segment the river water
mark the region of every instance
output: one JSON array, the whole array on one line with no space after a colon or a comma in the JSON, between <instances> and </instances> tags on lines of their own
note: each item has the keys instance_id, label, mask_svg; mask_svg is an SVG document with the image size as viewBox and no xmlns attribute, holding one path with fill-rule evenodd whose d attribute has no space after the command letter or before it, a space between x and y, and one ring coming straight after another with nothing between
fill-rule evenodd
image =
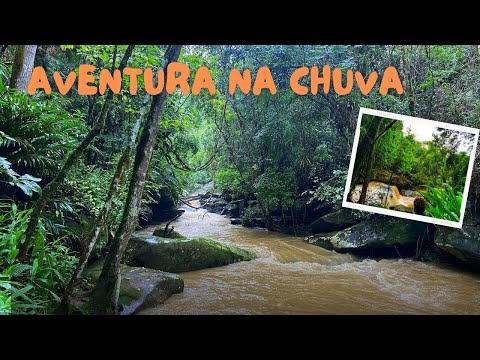
<instances>
[{"instance_id":1,"label":"river water","mask_svg":"<svg viewBox=\"0 0 480 360\"><path fill-rule=\"evenodd\" d=\"M480 276L448 266L442 266L401 259L375 261L357 259L349 254L339 254L305 243L299 238L260 229L251 229L236 225L231 225L229 220L220 215L184 207L186 211L174 224L176 230L186 236L201 236L254 251L259 256L257 260L237 263L226 266L181 274L185 282L185 292L173 296L160 306L145 310L140 314L480 314ZM143 233L153 233L154 227L145 229Z\"/></svg>"}]
</instances>

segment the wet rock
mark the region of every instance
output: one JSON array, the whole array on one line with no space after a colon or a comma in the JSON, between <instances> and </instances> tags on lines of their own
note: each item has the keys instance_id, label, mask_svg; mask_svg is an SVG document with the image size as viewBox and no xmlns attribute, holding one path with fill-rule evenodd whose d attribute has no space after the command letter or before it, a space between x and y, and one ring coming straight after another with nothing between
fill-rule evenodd
<instances>
[{"instance_id":1,"label":"wet rock","mask_svg":"<svg viewBox=\"0 0 480 360\"><path fill-rule=\"evenodd\" d=\"M230 203L226 205L224 210L223 213L224 214L230 217L237 218L241 215L240 214L239 207L237 203Z\"/></svg>"},{"instance_id":2,"label":"wet rock","mask_svg":"<svg viewBox=\"0 0 480 360\"><path fill-rule=\"evenodd\" d=\"M465 263L475 268L480 269L480 226L473 226L466 220L467 225L463 225L462 229L458 229L439 226L438 227L435 233L434 241L437 246L443 250L451 254Z\"/></svg>"},{"instance_id":3,"label":"wet rock","mask_svg":"<svg viewBox=\"0 0 480 360\"><path fill-rule=\"evenodd\" d=\"M148 205L151 209L151 213L148 217L148 222L160 222L167 221L173 218L178 214L177 205L176 201L166 189L161 188L152 195L154 202Z\"/></svg>"},{"instance_id":4,"label":"wet rock","mask_svg":"<svg viewBox=\"0 0 480 360\"><path fill-rule=\"evenodd\" d=\"M376 181L385 183L395 185L400 189L407 189L412 187L412 185L409 180L399 175L390 173L390 172L383 171L379 173L371 180L376 180ZM404 195L407 196L409 195Z\"/></svg>"},{"instance_id":5,"label":"wet rock","mask_svg":"<svg viewBox=\"0 0 480 360\"><path fill-rule=\"evenodd\" d=\"M343 208L339 210L321 217L312 223L310 227L313 233L326 233L330 232L344 229L356 224L360 222L362 218L360 214L355 215L353 211L349 209Z\"/></svg>"},{"instance_id":6,"label":"wet rock","mask_svg":"<svg viewBox=\"0 0 480 360\"><path fill-rule=\"evenodd\" d=\"M122 261L130 266L141 266L159 270L177 273L227 265L235 262L252 260L256 258L254 253L244 250L235 246L227 245L204 238L168 239L153 236L133 236L130 240L126 251Z\"/></svg>"},{"instance_id":7,"label":"wet rock","mask_svg":"<svg viewBox=\"0 0 480 360\"><path fill-rule=\"evenodd\" d=\"M150 217L148 218L148 222L159 223L163 222L168 221L179 215L183 214L184 210L179 210L175 208L166 209L162 208L162 205L151 205L152 213Z\"/></svg>"},{"instance_id":8,"label":"wet rock","mask_svg":"<svg viewBox=\"0 0 480 360\"><path fill-rule=\"evenodd\" d=\"M413 208L414 198L401 195L399 189L394 185L388 185L384 183L380 182L373 181L369 182L367 191L366 196L365 205L376 206L387 206L390 208L393 206L402 205ZM363 184L357 184L354 189L354 191L351 196L351 201L356 203L360 200Z\"/></svg>"},{"instance_id":9,"label":"wet rock","mask_svg":"<svg viewBox=\"0 0 480 360\"><path fill-rule=\"evenodd\" d=\"M264 219L261 217L255 217L253 218L243 218L242 222L243 226L248 227L259 227L264 228L266 227L266 223Z\"/></svg>"},{"instance_id":10,"label":"wet rock","mask_svg":"<svg viewBox=\"0 0 480 360\"><path fill-rule=\"evenodd\" d=\"M169 233L168 238L181 239L186 237L182 235L181 234L174 230L170 232L171 228L170 227L168 231ZM154 236L163 237L164 237L164 227L160 227L156 229L155 230L153 233Z\"/></svg>"},{"instance_id":11,"label":"wet rock","mask_svg":"<svg viewBox=\"0 0 480 360\"><path fill-rule=\"evenodd\" d=\"M401 190L401 195L408 197L419 197L422 195L416 191L412 190Z\"/></svg>"},{"instance_id":12,"label":"wet rock","mask_svg":"<svg viewBox=\"0 0 480 360\"><path fill-rule=\"evenodd\" d=\"M231 220L230 218L230 223L233 225L242 225L242 220L239 218L232 218Z\"/></svg>"},{"instance_id":13,"label":"wet rock","mask_svg":"<svg viewBox=\"0 0 480 360\"><path fill-rule=\"evenodd\" d=\"M205 209L211 212L221 214L223 213L224 209L228 203L224 200L221 198L213 197L207 199L205 203L204 201L202 204Z\"/></svg>"},{"instance_id":14,"label":"wet rock","mask_svg":"<svg viewBox=\"0 0 480 360\"><path fill-rule=\"evenodd\" d=\"M306 241L327 249L342 252L367 253L380 255L390 255L394 256L398 250L407 250L402 254L405 256L415 249L416 243L419 238L427 235L426 224L419 222L401 219L382 217L374 217L345 229L339 231L319 234L306 238Z\"/></svg>"},{"instance_id":15,"label":"wet rock","mask_svg":"<svg viewBox=\"0 0 480 360\"><path fill-rule=\"evenodd\" d=\"M248 227L265 227L265 222L262 216L260 208L257 201L248 201L249 206L245 208L241 214L241 218L242 220L243 226Z\"/></svg>"},{"instance_id":16,"label":"wet rock","mask_svg":"<svg viewBox=\"0 0 480 360\"><path fill-rule=\"evenodd\" d=\"M120 314L125 315L133 314L141 310L159 305L165 302L171 295L183 292L184 286L184 281L179 275L141 267L133 267L121 265L121 282L119 296L119 303L123 309ZM83 273L83 278L90 284L95 284L102 270L104 261L101 260L94 263L85 269ZM88 299L88 292L84 295Z\"/></svg>"}]
</instances>

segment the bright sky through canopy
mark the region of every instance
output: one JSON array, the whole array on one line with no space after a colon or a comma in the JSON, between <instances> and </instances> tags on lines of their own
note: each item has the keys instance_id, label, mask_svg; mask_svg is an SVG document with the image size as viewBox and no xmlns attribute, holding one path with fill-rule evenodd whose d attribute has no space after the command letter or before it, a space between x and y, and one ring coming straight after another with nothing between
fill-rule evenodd
<instances>
[{"instance_id":1,"label":"bright sky through canopy","mask_svg":"<svg viewBox=\"0 0 480 360\"><path fill-rule=\"evenodd\" d=\"M430 122L426 121L419 121L406 119L401 121L403 122L403 127L402 132L406 135L409 128L411 129L411 132L414 136L416 140L421 141L433 141L433 134L436 130L437 126L436 126ZM468 154L470 149L469 143L462 137L462 141L458 148L458 152L464 151Z\"/></svg>"}]
</instances>

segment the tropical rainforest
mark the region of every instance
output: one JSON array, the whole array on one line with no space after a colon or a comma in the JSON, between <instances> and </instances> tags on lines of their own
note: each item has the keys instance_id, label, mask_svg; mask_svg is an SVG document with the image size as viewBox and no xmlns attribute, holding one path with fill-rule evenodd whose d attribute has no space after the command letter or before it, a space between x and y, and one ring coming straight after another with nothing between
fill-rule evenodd
<instances>
[{"instance_id":1,"label":"tropical rainforest","mask_svg":"<svg viewBox=\"0 0 480 360\"><path fill-rule=\"evenodd\" d=\"M118 281L137 230L155 221L169 221L179 215L177 207L206 184L212 184L208 197L220 193L221 201L243 203L235 217L246 226L258 224L269 230L300 236L311 234L316 220L341 209L359 109L365 107L472 127L480 128L480 46L384 45L260 46L254 45L196 46L122 45L0 45L0 314L42 314L69 313L76 309L71 300L84 284L82 273L94 261L102 259L95 282L91 286L87 314L115 314L119 312ZM203 89L198 96L184 95L179 91L150 95L145 92L142 75L138 77L138 94L129 93L129 77L123 77L124 85L119 95L107 89L103 95L78 95L77 83L63 96L55 89L48 95L41 91L29 96L27 90L33 67L42 66L52 85L54 71L64 78L82 64L94 64L97 74L102 69L151 68L155 71L173 62L188 64L192 74L202 66L207 66L216 84L216 94ZM455 134L441 132L427 147L402 132L402 123L396 122L378 141L368 172L371 179L382 170L407 178L412 183L446 191L448 184L455 195L464 188L468 155L456 151ZM405 89L402 96L391 90L385 95L378 93L379 84L366 96L355 86L348 96L322 92L300 96L291 91L288 80L293 70L302 66L322 66L327 64L334 68L359 70L363 75L395 66ZM252 77L261 66L269 66L278 91L274 96L266 89L258 95L228 92L228 77L232 69L251 69ZM476 214L480 197L480 164L475 161L468 201L468 211ZM365 118L361 131L381 131L389 125L378 120L378 126L370 127L373 118ZM251 256L232 249L232 256ZM166 225L163 237L174 234Z\"/></svg>"}]
</instances>

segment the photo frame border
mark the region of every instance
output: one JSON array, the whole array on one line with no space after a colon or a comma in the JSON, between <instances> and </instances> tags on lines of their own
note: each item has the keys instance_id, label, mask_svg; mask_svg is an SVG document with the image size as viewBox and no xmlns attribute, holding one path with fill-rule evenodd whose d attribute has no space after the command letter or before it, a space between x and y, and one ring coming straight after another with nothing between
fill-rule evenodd
<instances>
[{"instance_id":1,"label":"photo frame border","mask_svg":"<svg viewBox=\"0 0 480 360\"><path fill-rule=\"evenodd\" d=\"M462 228L473 168L480 130L473 128L452 124L416 117L410 116L373 109L361 107L359 112L350 161L344 193L342 207L359 210L401 218L457 228ZM470 133L475 135L473 147L470 156L469 162L463 195L460 217L460 221L457 222L420 215L376 207L369 205L360 204L347 201L348 194L351 184L360 135L361 121L364 114L377 116L387 118L394 120L414 120L417 122L426 122L437 127L441 127L447 129Z\"/></svg>"}]
</instances>

